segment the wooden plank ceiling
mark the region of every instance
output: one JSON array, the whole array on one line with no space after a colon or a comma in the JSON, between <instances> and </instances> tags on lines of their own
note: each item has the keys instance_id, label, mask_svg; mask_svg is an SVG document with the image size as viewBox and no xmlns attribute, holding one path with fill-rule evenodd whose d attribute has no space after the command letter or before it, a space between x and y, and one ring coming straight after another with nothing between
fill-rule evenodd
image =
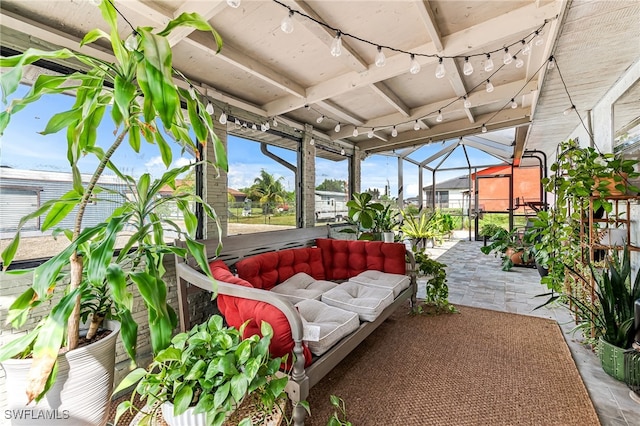
<instances>
[{"instance_id":1,"label":"wooden plank ceiling","mask_svg":"<svg viewBox=\"0 0 640 426\"><path fill-rule=\"evenodd\" d=\"M481 149L491 146L491 131L518 127L528 133L514 150L539 149L549 152L576 126L577 117L564 118L562 111L567 107L566 94L555 71L546 68L550 54L555 56L580 113L592 108L623 71L639 57L640 5L635 1L559 1L549 0L487 1L355 0L351 1L241 0L235 9L224 0L114 0L116 7L132 25L159 27L182 12L197 12L206 17L225 41L222 51L216 56L210 36L183 28L171 34L175 66L216 104L216 117L223 111L259 125L252 134L251 125L239 131L245 136L259 138L260 123L276 121L294 130L293 138L282 144L293 148L296 134L307 124L313 126L316 142L330 147L324 154L338 160L341 149L381 153L464 136L463 143ZM78 40L91 28L104 27L97 7L89 0L1 1L2 46L21 51L28 45L78 47ZM337 32L341 31L342 53L336 58L329 52ZM289 35L281 30L281 23L291 10L293 30ZM523 64L503 64L504 47ZM99 46L84 48L87 52L111 59ZM375 65L378 45L386 57L384 66ZM435 76L440 57L447 73L442 79ZM414 74L409 71L412 53L421 70ZM492 71L484 71L489 52L495 65ZM473 67L473 74L463 73L466 56ZM132 31L121 18L122 36ZM487 79L495 86L491 93L486 90ZM508 153L500 152L500 158L510 160ZM229 131L240 130L230 121ZM529 55L521 50L531 44ZM603 60L614 55L615 61ZM465 96L471 105L464 106Z\"/></svg>"}]
</instances>

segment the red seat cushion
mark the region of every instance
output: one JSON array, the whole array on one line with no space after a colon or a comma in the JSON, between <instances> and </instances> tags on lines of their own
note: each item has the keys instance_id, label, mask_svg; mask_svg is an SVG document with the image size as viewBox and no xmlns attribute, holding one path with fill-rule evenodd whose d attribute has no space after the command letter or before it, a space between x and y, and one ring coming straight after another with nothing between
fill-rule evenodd
<instances>
[{"instance_id":1,"label":"red seat cushion","mask_svg":"<svg viewBox=\"0 0 640 426\"><path fill-rule=\"evenodd\" d=\"M270 346L270 352L273 357L282 357L289 354L288 364L290 365L292 360L294 344L289 323L283 313L274 306L267 303L238 297L219 294L217 298L218 307L229 325L239 329L244 322L249 321L243 333L243 339L256 334L260 335L260 325L263 320L270 324L274 332ZM248 287L252 287L250 283L232 274L223 261L217 260L209 264L213 277L218 280ZM307 345L303 343L305 366L311 365L312 355Z\"/></svg>"},{"instance_id":2,"label":"red seat cushion","mask_svg":"<svg viewBox=\"0 0 640 426\"><path fill-rule=\"evenodd\" d=\"M327 280L345 280L355 276L367 270L377 270L383 272L398 274L406 274L405 246L401 243L387 243L371 241L362 241L327 239L316 239L317 248L322 249L322 255L325 273Z\"/></svg>"},{"instance_id":3,"label":"red seat cushion","mask_svg":"<svg viewBox=\"0 0 640 426\"><path fill-rule=\"evenodd\" d=\"M238 276L248 281L256 288L261 288L266 290L270 290L276 285L301 272L308 274L317 280L325 280L325 271L322 260L322 255L320 249L316 248L296 248L264 253L241 260L235 265L238 272Z\"/></svg>"}]
</instances>

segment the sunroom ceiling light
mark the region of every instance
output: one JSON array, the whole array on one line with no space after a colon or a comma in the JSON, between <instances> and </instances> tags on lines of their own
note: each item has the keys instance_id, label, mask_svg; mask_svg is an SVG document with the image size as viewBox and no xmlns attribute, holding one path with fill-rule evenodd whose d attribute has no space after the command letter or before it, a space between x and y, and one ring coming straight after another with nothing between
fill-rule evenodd
<instances>
[{"instance_id":1,"label":"sunroom ceiling light","mask_svg":"<svg viewBox=\"0 0 640 426\"><path fill-rule=\"evenodd\" d=\"M391 135L393 136L391 137L397 137L398 133L398 132L395 125L394 124L392 131Z\"/></svg>"},{"instance_id":2,"label":"sunroom ceiling light","mask_svg":"<svg viewBox=\"0 0 640 426\"><path fill-rule=\"evenodd\" d=\"M552 56L550 56L548 60L547 67L548 70L550 70L554 68L555 66L555 58Z\"/></svg>"},{"instance_id":3,"label":"sunroom ceiling light","mask_svg":"<svg viewBox=\"0 0 640 426\"><path fill-rule=\"evenodd\" d=\"M468 76L472 74L474 70L472 65L469 61L469 57L465 57L465 60L463 70L463 74Z\"/></svg>"},{"instance_id":4,"label":"sunroom ceiling light","mask_svg":"<svg viewBox=\"0 0 640 426\"><path fill-rule=\"evenodd\" d=\"M272 123L273 127L277 127L278 123L276 117L274 117L272 121Z\"/></svg>"},{"instance_id":5,"label":"sunroom ceiling light","mask_svg":"<svg viewBox=\"0 0 640 426\"><path fill-rule=\"evenodd\" d=\"M338 122L334 128L335 133L336 132L339 132L341 128L340 122Z\"/></svg>"},{"instance_id":6,"label":"sunroom ceiling light","mask_svg":"<svg viewBox=\"0 0 640 426\"><path fill-rule=\"evenodd\" d=\"M383 67L386 63L386 58L383 51L381 46L377 46L377 53L375 59L375 65L378 67Z\"/></svg>"},{"instance_id":7,"label":"sunroom ceiling light","mask_svg":"<svg viewBox=\"0 0 640 426\"><path fill-rule=\"evenodd\" d=\"M374 137L374 130L373 128L369 130L367 134L368 138L370 138L370 139Z\"/></svg>"},{"instance_id":8,"label":"sunroom ceiling light","mask_svg":"<svg viewBox=\"0 0 640 426\"><path fill-rule=\"evenodd\" d=\"M126 49L130 51L135 51L139 46L139 40L137 31L134 30L126 39L124 44Z\"/></svg>"},{"instance_id":9,"label":"sunroom ceiling light","mask_svg":"<svg viewBox=\"0 0 640 426\"><path fill-rule=\"evenodd\" d=\"M511 108L514 109L518 108L518 105L514 98L512 98L511 101Z\"/></svg>"},{"instance_id":10,"label":"sunroom ceiling light","mask_svg":"<svg viewBox=\"0 0 640 426\"><path fill-rule=\"evenodd\" d=\"M513 58L509 51L507 47L505 47L504 52L505 52L503 56L503 63L506 65L510 64L513 60Z\"/></svg>"},{"instance_id":11,"label":"sunroom ceiling light","mask_svg":"<svg viewBox=\"0 0 640 426\"><path fill-rule=\"evenodd\" d=\"M214 108L211 102L208 102L206 106L205 110L209 115L213 115L214 113Z\"/></svg>"},{"instance_id":12,"label":"sunroom ceiling light","mask_svg":"<svg viewBox=\"0 0 640 426\"><path fill-rule=\"evenodd\" d=\"M440 57L438 61L438 64L436 68L435 75L437 79L443 78L446 74L446 70L443 63L443 58Z\"/></svg>"},{"instance_id":13,"label":"sunroom ceiling light","mask_svg":"<svg viewBox=\"0 0 640 426\"><path fill-rule=\"evenodd\" d=\"M196 98L196 93L195 89L193 85L190 85L188 90L189 96L190 94L191 99L195 100Z\"/></svg>"},{"instance_id":14,"label":"sunroom ceiling light","mask_svg":"<svg viewBox=\"0 0 640 426\"><path fill-rule=\"evenodd\" d=\"M316 120L316 123L321 124L325 117L323 116L325 115L323 115L319 116Z\"/></svg>"},{"instance_id":15,"label":"sunroom ceiling light","mask_svg":"<svg viewBox=\"0 0 640 426\"><path fill-rule=\"evenodd\" d=\"M227 4L231 7L234 8L238 8L241 2L241 0L227 0Z\"/></svg>"},{"instance_id":16,"label":"sunroom ceiling light","mask_svg":"<svg viewBox=\"0 0 640 426\"><path fill-rule=\"evenodd\" d=\"M283 18L281 22L280 28L284 33L289 34L293 32L294 28L294 26L292 18L294 13L293 10L289 10L289 11L288 15Z\"/></svg>"},{"instance_id":17,"label":"sunroom ceiling light","mask_svg":"<svg viewBox=\"0 0 640 426\"><path fill-rule=\"evenodd\" d=\"M310 110L311 108L309 104L305 104L304 107L306 110Z\"/></svg>"},{"instance_id":18,"label":"sunroom ceiling light","mask_svg":"<svg viewBox=\"0 0 640 426\"><path fill-rule=\"evenodd\" d=\"M332 42L330 51L331 55L335 57L339 57L341 55L342 51L342 41L341 37L342 35L340 31L338 31L335 37Z\"/></svg>"},{"instance_id":19,"label":"sunroom ceiling light","mask_svg":"<svg viewBox=\"0 0 640 426\"><path fill-rule=\"evenodd\" d=\"M543 44L544 43L544 39L542 37L542 30L539 30L535 32L536 35L534 39L534 44L537 46L539 46Z\"/></svg>"},{"instance_id":20,"label":"sunroom ceiling light","mask_svg":"<svg viewBox=\"0 0 640 426\"><path fill-rule=\"evenodd\" d=\"M487 79L486 90L486 92L490 93L494 91L494 87L492 83L491 83L489 79Z\"/></svg>"},{"instance_id":21,"label":"sunroom ceiling light","mask_svg":"<svg viewBox=\"0 0 640 426\"><path fill-rule=\"evenodd\" d=\"M309 143L311 146L315 145L315 141L314 138L311 138Z\"/></svg>"},{"instance_id":22,"label":"sunroom ceiling light","mask_svg":"<svg viewBox=\"0 0 640 426\"><path fill-rule=\"evenodd\" d=\"M265 124L263 122L260 127L260 128L262 132L266 132L267 129Z\"/></svg>"},{"instance_id":23,"label":"sunroom ceiling light","mask_svg":"<svg viewBox=\"0 0 640 426\"><path fill-rule=\"evenodd\" d=\"M469 99L468 99L466 95L464 96L463 97L464 101L463 106L468 109L471 108L471 103Z\"/></svg>"},{"instance_id":24,"label":"sunroom ceiling light","mask_svg":"<svg viewBox=\"0 0 640 426\"><path fill-rule=\"evenodd\" d=\"M522 40L523 47L521 52L523 56L528 56L531 50L531 45L524 40Z\"/></svg>"},{"instance_id":25,"label":"sunroom ceiling light","mask_svg":"<svg viewBox=\"0 0 640 426\"><path fill-rule=\"evenodd\" d=\"M266 121L264 124L265 127L267 131L271 128L270 127L269 121Z\"/></svg>"},{"instance_id":26,"label":"sunroom ceiling light","mask_svg":"<svg viewBox=\"0 0 640 426\"><path fill-rule=\"evenodd\" d=\"M241 125L240 121L236 118L234 122L234 123L237 127L241 127Z\"/></svg>"},{"instance_id":27,"label":"sunroom ceiling light","mask_svg":"<svg viewBox=\"0 0 640 426\"><path fill-rule=\"evenodd\" d=\"M494 68L494 64L490 54L488 52L486 56L487 58L484 68L485 72L491 72Z\"/></svg>"},{"instance_id":28,"label":"sunroom ceiling light","mask_svg":"<svg viewBox=\"0 0 640 426\"><path fill-rule=\"evenodd\" d=\"M414 124L414 125L413 129L417 131L418 130L420 130L420 125L418 120L416 120Z\"/></svg>"},{"instance_id":29,"label":"sunroom ceiling light","mask_svg":"<svg viewBox=\"0 0 640 426\"><path fill-rule=\"evenodd\" d=\"M438 109L438 114L436 118L436 122L442 122L443 120L443 116L440 109L439 111Z\"/></svg>"},{"instance_id":30,"label":"sunroom ceiling light","mask_svg":"<svg viewBox=\"0 0 640 426\"><path fill-rule=\"evenodd\" d=\"M516 68L520 68L524 65L524 61L520 58L518 58L515 56L514 55L515 62L515 66Z\"/></svg>"},{"instance_id":31,"label":"sunroom ceiling light","mask_svg":"<svg viewBox=\"0 0 640 426\"><path fill-rule=\"evenodd\" d=\"M482 133L487 133L487 128L485 124L483 124L481 129Z\"/></svg>"},{"instance_id":32,"label":"sunroom ceiling light","mask_svg":"<svg viewBox=\"0 0 640 426\"><path fill-rule=\"evenodd\" d=\"M340 154L344 156L345 155L345 151L343 147L340 152Z\"/></svg>"},{"instance_id":33,"label":"sunroom ceiling light","mask_svg":"<svg viewBox=\"0 0 640 426\"><path fill-rule=\"evenodd\" d=\"M411 59L409 71L411 74L415 74L419 73L421 69L421 65L419 63L416 59L414 54L411 54L410 57Z\"/></svg>"},{"instance_id":34,"label":"sunroom ceiling light","mask_svg":"<svg viewBox=\"0 0 640 426\"><path fill-rule=\"evenodd\" d=\"M571 106L563 111L563 114L566 116L570 114L575 108L575 105L571 105Z\"/></svg>"},{"instance_id":35,"label":"sunroom ceiling light","mask_svg":"<svg viewBox=\"0 0 640 426\"><path fill-rule=\"evenodd\" d=\"M353 137L357 137L359 134L357 126L356 128L355 126L353 131L352 134Z\"/></svg>"},{"instance_id":36,"label":"sunroom ceiling light","mask_svg":"<svg viewBox=\"0 0 640 426\"><path fill-rule=\"evenodd\" d=\"M252 130L256 131L257 130L257 126L254 122L251 127Z\"/></svg>"},{"instance_id":37,"label":"sunroom ceiling light","mask_svg":"<svg viewBox=\"0 0 640 426\"><path fill-rule=\"evenodd\" d=\"M220 125L221 124L226 124L227 122L227 114L223 111L219 118Z\"/></svg>"}]
</instances>

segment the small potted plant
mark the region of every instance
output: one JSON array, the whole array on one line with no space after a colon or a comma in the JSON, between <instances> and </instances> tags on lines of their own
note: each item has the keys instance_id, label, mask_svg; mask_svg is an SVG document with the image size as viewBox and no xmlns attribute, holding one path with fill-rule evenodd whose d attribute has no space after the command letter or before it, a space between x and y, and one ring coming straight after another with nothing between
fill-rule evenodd
<instances>
[{"instance_id":1,"label":"small potted plant","mask_svg":"<svg viewBox=\"0 0 640 426\"><path fill-rule=\"evenodd\" d=\"M164 420L171 426L186 425L221 425L248 395L255 393L259 408L271 412L275 405L284 395L284 389L288 381L287 376L275 378L282 362L282 358L270 358L269 345L274 332L267 322L261 323L261 337L254 335L246 339L242 339L244 324L239 331L232 327L224 327L222 316L214 315L205 323L193 327L189 332L177 334L169 347L159 352L147 369L139 368L130 372L114 392L118 392L136 384L129 400L122 402L118 407L115 422L128 410L137 410L133 402L137 393L146 404L142 418L148 422L160 408ZM240 425L252 425L249 418L241 420Z\"/></svg>"},{"instance_id":2,"label":"small potted plant","mask_svg":"<svg viewBox=\"0 0 640 426\"><path fill-rule=\"evenodd\" d=\"M502 260L502 271L509 271L515 265L529 264L532 260L532 246L526 243L517 227L510 231L508 231L503 228L499 228L496 233L490 238L491 242L489 245L480 248L483 254L489 254L493 252L496 256L500 256Z\"/></svg>"},{"instance_id":3,"label":"small potted plant","mask_svg":"<svg viewBox=\"0 0 640 426\"><path fill-rule=\"evenodd\" d=\"M399 213L393 209L390 204L385 206L383 210L377 210L374 221L373 232L381 234L383 242L394 242L395 236L394 230L397 228L400 223L399 217Z\"/></svg>"},{"instance_id":4,"label":"small potted plant","mask_svg":"<svg viewBox=\"0 0 640 426\"><path fill-rule=\"evenodd\" d=\"M358 240L374 240L373 230L376 219L379 213L384 210L384 206L380 203L372 201L372 195L368 193L354 193L351 200L346 203L348 209L348 221L353 225L355 229L351 228L344 229L339 232L355 234Z\"/></svg>"}]
</instances>

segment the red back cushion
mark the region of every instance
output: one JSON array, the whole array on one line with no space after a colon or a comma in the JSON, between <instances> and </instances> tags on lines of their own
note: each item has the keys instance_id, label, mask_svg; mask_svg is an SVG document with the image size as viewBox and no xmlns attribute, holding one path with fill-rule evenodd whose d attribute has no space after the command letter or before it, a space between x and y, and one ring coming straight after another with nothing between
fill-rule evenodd
<instances>
[{"instance_id":1,"label":"red back cushion","mask_svg":"<svg viewBox=\"0 0 640 426\"><path fill-rule=\"evenodd\" d=\"M228 325L239 329L242 324L249 320L242 337L247 338L255 334L261 335L260 326L262 320L270 324L274 332L270 346L270 352L273 357L282 357L289 353L288 365L291 363L294 344L290 326L284 314L274 306L263 302L220 294L217 298L218 307ZM223 261L217 260L210 263L210 269L215 279L229 283L250 287L250 283L232 274ZM312 355L307 345L303 345L305 361L305 366L311 365Z\"/></svg>"},{"instance_id":2,"label":"red back cushion","mask_svg":"<svg viewBox=\"0 0 640 426\"><path fill-rule=\"evenodd\" d=\"M367 270L376 270L389 273L402 274L406 273L405 245L401 243L387 243L372 241L362 241L327 239L316 239L316 245L322 250L326 279L331 280L346 280Z\"/></svg>"},{"instance_id":3,"label":"red back cushion","mask_svg":"<svg viewBox=\"0 0 640 426\"><path fill-rule=\"evenodd\" d=\"M270 290L276 285L284 281L297 273L303 272L311 276L317 280L326 280L324 267L322 261L322 255L320 249L316 248L297 248L265 253L246 258L236 263L236 268L238 272L238 276L248 281L255 287Z\"/></svg>"}]
</instances>

